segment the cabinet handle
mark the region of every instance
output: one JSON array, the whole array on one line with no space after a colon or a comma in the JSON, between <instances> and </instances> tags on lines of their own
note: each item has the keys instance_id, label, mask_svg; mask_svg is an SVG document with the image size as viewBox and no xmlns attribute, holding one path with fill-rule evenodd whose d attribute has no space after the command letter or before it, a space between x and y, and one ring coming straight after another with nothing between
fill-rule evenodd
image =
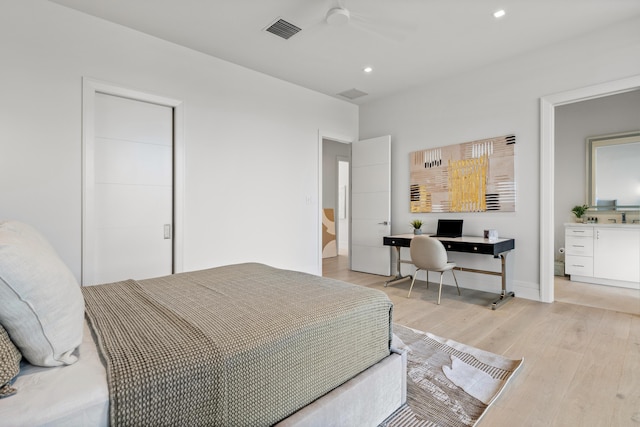
<instances>
[{"instance_id":1,"label":"cabinet handle","mask_svg":"<svg viewBox=\"0 0 640 427\"><path fill-rule=\"evenodd\" d=\"M585 246L583 245L571 245L574 247L582 248Z\"/></svg>"},{"instance_id":2,"label":"cabinet handle","mask_svg":"<svg viewBox=\"0 0 640 427\"><path fill-rule=\"evenodd\" d=\"M584 265L580 265L572 264L573 267L580 267L584 268Z\"/></svg>"}]
</instances>

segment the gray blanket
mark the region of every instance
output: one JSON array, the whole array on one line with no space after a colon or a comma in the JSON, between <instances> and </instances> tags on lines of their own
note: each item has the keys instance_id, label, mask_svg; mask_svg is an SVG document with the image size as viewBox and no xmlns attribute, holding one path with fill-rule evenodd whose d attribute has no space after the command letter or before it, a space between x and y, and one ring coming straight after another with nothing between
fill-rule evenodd
<instances>
[{"instance_id":1,"label":"gray blanket","mask_svg":"<svg viewBox=\"0 0 640 427\"><path fill-rule=\"evenodd\" d=\"M83 288L87 316L106 365L111 403L111 425L188 425L251 426L272 425L310 403L382 359L389 354L392 304L383 292L303 273L272 268L261 264L241 264L141 281L127 281Z\"/></svg>"}]
</instances>

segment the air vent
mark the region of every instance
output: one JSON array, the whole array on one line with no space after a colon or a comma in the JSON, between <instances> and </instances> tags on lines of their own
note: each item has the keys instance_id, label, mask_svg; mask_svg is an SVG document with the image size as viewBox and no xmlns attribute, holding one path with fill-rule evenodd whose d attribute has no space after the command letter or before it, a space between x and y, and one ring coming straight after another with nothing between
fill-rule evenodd
<instances>
[{"instance_id":1,"label":"air vent","mask_svg":"<svg viewBox=\"0 0 640 427\"><path fill-rule=\"evenodd\" d=\"M368 93L366 93L357 89L353 88L342 92L337 94L338 95L344 97L348 99L353 100L360 97L368 95Z\"/></svg>"},{"instance_id":2,"label":"air vent","mask_svg":"<svg viewBox=\"0 0 640 427\"><path fill-rule=\"evenodd\" d=\"M295 25L279 17L275 22L268 26L265 30L266 31L271 33L286 40L298 33L302 29Z\"/></svg>"}]
</instances>

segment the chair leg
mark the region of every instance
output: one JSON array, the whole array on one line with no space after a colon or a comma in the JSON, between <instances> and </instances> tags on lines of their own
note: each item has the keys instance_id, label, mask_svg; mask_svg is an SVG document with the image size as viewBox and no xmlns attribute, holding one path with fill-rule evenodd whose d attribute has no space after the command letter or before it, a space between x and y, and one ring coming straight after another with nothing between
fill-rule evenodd
<instances>
[{"instance_id":1,"label":"chair leg","mask_svg":"<svg viewBox=\"0 0 640 427\"><path fill-rule=\"evenodd\" d=\"M412 280L409 292L407 298L409 298L413 287L417 276L417 274L420 270L421 269L417 269L414 274L413 276L413 280Z\"/></svg>"},{"instance_id":2,"label":"chair leg","mask_svg":"<svg viewBox=\"0 0 640 427\"><path fill-rule=\"evenodd\" d=\"M455 281L459 296L461 295L457 280L456 276L455 275L453 268L451 271L454 278L454 282Z\"/></svg>"},{"instance_id":3,"label":"chair leg","mask_svg":"<svg viewBox=\"0 0 640 427\"><path fill-rule=\"evenodd\" d=\"M442 289L443 273L444 272L440 272L440 283L439 288L438 299L437 304L440 305L441 293Z\"/></svg>"}]
</instances>

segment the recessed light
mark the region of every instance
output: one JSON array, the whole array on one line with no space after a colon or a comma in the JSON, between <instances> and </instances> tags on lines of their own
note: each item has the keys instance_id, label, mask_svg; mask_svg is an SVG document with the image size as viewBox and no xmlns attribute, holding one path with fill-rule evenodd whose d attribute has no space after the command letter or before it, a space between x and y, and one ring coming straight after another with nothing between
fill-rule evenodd
<instances>
[{"instance_id":1,"label":"recessed light","mask_svg":"<svg viewBox=\"0 0 640 427\"><path fill-rule=\"evenodd\" d=\"M500 18L504 16L505 16L506 12L502 9L495 12L494 12L493 16L496 18Z\"/></svg>"},{"instance_id":2,"label":"recessed light","mask_svg":"<svg viewBox=\"0 0 640 427\"><path fill-rule=\"evenodd\" d=\"M371 73L373 70L373 68L369 66L366 67L362 70L366 73Z\"/></svg>"}]
</instances>

